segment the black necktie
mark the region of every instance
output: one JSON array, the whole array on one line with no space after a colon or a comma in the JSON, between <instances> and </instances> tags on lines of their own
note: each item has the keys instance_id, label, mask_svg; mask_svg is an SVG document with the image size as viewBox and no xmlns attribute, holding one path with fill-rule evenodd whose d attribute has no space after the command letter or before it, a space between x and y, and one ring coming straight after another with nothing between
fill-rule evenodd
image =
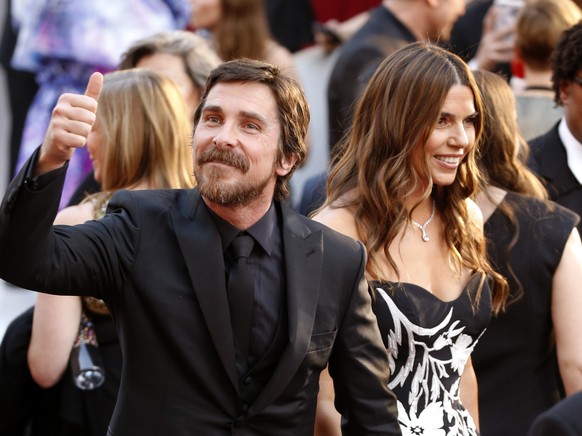
<instances>
[{"instance_id":1,"label":"black necktie","mask_svg":"<svg viewBox=\"0 0 582 436\"><path fill-rule=\"evenodd\" d=\"M228 278L227 290L233 330L237 351L237 359L241 363L246 364L249 348L252 323L252 314L254 302L254 282L248 262L248 258L252 251L255 243L253 237L243 231L232 241L229 248L232 255L232 261Z\"/></svg>"}]
</instances>

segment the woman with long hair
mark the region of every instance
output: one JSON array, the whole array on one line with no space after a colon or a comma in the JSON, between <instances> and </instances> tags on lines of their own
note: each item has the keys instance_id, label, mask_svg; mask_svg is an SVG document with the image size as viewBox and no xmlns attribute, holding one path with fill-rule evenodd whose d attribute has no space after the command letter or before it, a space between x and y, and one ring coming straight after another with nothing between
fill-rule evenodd
<instances>
[{"instance_id":1,"label":"woman with long hair","mask_svg":"<svg viewBox=\"0 0 582 436\"><path fill-rule=\"evenodd\" d=\"M483 98L485 110L484 139L477 162L486 183L475 199L483 212L490 257L497 270L507 278L510 286L510 297L506 311L493 317L489 326L475 350L473 360L479 384L479 400L482 435L525 435L537 415L548 409L560 399L563 386L567 395L582 390L582 338L576 333L582 316L582 294L579 290L579 281L582 276L582 246L576 226L580 218L568 209L549 201L543 185L526 166L529 148L518 130L515 97L507 82L498 74L477 70L474 74Z\"/></svg>"},{"instance_id":2,"label":"woman with long hair","mask_svg":"<svg viewBox=\"0 0 582 436\"><path fill-rule=\"evenodd\" d=\"M362 242L368 250L367 276L370 281L379 328L386 345L392 373L388 384L398 398L399 421L404 434L476 435L478 430L477 387L470 354L494 312L502 311L507 291L506 281L491 268L486 256L481 213L470 197L477 191L479 177L475 157L483 126L483 114L480 95L468 66L455 55L432 44L418 42L406 46L387 58L376 71L356 106L354 123L329 176L326 203L314 218ZM321 416L329 416L331 395L324 390L331 384L322 379Z\"/></svg>"},{"instance_id":3,"label":"woman with long hair","mask_svg":"<svg viewBox=\"0 0 582 436\"><path fill-rule=\"evenodd\" d=\"M76 225L103 216L110 196L120 189L157 189L186 188L195 186L193 174L190 143L192 134L192 122L189 118L184 97L174 81L153 71L145 69L131 69L106 74L94 125L87 141L87 148L93 164L96 180L101 183L102 191L89 197L81 204L63 209L54 220L56 224ZM112 319L104 303L96 298L39 294L34 310L31 341L28 350L28 364L33 378L42 388L49 388L62 380L61 425L76 434L105 435L116 402L121 374L122 359L120 345ZM90 391L81 391L75 387L69 368L69 362L73 346L86 336L95 337L105 373L105 384ZM58 104L55 111L65 111Z\"/></svg>"}]
</instances>

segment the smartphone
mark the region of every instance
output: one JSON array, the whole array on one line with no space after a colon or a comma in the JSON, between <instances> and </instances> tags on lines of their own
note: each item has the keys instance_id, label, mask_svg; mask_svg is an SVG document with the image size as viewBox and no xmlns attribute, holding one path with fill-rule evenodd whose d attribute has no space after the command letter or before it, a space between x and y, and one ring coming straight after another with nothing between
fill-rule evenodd
<instances>
[{"instance_id":1,"label":"smartphone","mask_svg":"<svg viewBox=\"0 0 582 436\"><path fill-rule=\"evenodd\" d=\"M495 9L495 18L494 29L502 29L514 27L519 13L525 4L525 0L494 0L493 6Z\"/></svg>"}]
</instances>

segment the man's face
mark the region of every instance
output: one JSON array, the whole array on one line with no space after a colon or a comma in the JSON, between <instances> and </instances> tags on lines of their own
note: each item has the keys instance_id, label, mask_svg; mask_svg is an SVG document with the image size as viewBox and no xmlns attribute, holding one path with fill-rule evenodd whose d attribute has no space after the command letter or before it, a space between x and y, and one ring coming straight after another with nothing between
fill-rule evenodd
<instances>
[{"instance_id":1,"label":"man's face","mask_svg":"<svg viewBox=\"0 0 582 436\"><path fill-rule=\"evenodd\" d=\"M564 115L568 128L576 139L580 142L582 142L582 69L577 72L577 76L580 80L580 82L575 80L563 82L560 87L560 96L564 111Z\"/></svg>"},{"instance_id":2,"label":"man's face","mask_svg":"<svg viewBox=\"0 0 582 436\"><path fill-rule=\"evenodd\" d=\"M448 41L450 38L453 26L460 16L464 15L466 7L466 0L431 0L433 10L431 22L431 33L428 38L432 41Z\"/></svg>"},{"instance_id":3,"label":"man's face","mask_svg":"<svg viewBox=\"0 0 582 436\"><path fill-rule=\"evenodd\" d=\"M281 137L281 130L275 98L270 88L260 83L224 82L215 85L209 92L201 112L200 119L195 129L193 140L194 171L201 194L207 201L226 206L244 206L259 198L270 201L273 195L277 177L285 175L290 171L293 163L284 158L279 162L278 153Z\"/></svg>"}]
</instances>

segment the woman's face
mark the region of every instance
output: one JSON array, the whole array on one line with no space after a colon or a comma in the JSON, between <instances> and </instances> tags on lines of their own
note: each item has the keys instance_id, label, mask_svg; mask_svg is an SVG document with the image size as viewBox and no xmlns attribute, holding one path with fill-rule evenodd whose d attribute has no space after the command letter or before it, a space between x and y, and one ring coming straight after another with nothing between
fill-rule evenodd
<instances>
[{"instance_id":1,"label":"woman's face","mask_svg":"<svg viewBox=\"0 0 582 436\"><path fill-rule=\"evenodd\" d=\"M222 0L191 0L192 11L190 21L190 26L194 29L203 29L212 30L217 26L221 19L222 15Z\"/></svg>"},{"instance_id":2,"label":"woman's face","mask_svg":"<svg viewBox=\"0 0 582 436\"><path fill-rule=\"evenodd\" d=\"M417 146L413 154L414 167L418 173L422 175L424 179L429 180L423 167L423 159L426 160L434 184L443 186L452 184L456 177L458 168L465 156L474 145L476 136L475 127L475 120L477 116L474 104L474 97L471 89L463 85L454 85L450 90L445 101L438 121L423 147Z\"/></svg>"},{"instance_id":3,"label":"woman's face","mask_svg":"<svg viewBox=\"0 0 582 436\"><path fill-rule=\"evenodd\" d=\"M94 170L94 177L97 182L102 182L102 178L104 162L105 148L105 143L102 131L99 122L96 122L93 126L92 130L87 138L86 145Z\"/></svg>"}]
</instances>

